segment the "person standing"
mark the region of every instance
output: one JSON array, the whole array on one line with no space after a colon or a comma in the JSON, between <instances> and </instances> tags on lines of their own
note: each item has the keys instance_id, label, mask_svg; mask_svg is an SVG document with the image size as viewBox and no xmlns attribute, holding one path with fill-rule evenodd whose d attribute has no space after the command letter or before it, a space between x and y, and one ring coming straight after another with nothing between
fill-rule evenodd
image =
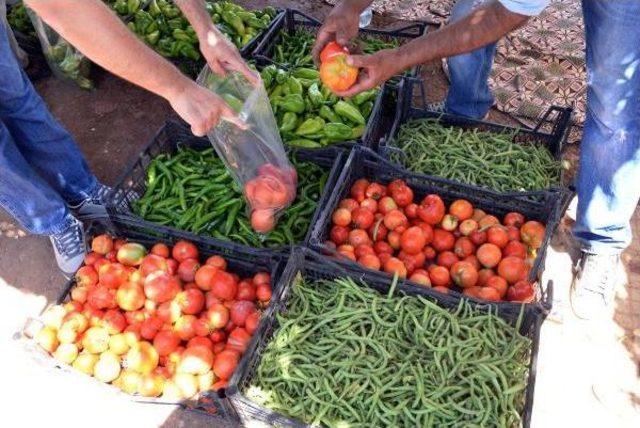
<instances>
[{"instance_id":1,"label":"person standing","mask_svg":"<svg viewBox=\"0 0 640 428\"><path fill-rule=\"evenodd\" d=\"M85 237L81 218L106 213L104 206L110 188L100 183L92 173L73 138L51 114L21 68L10 46L7 25L3 19L0 23L0 206L8 212L30 233L49 236L58 265L64 273L71 274L80 266L85 254ZM166 99L172 107L191 127L193 133L202 136L222 118L236 122L235 113L215 94L199 86L170 63L141 42L101 0L25 0L26 5L31 8L52 28L94 62L113 73ZM255 82L257 78L245 64L236 48L215 28L201 0L176 0L178 5L192 24L199 38L201 51L214 72L239 71Z\"/></svg>"},{"instance_id":2,"label":"person standing","mask_svg":"<svg viewBox=\"0 0 640 428\"><path fill-rule=\"evenodd\" d=\"M578 209L573 234L581 246L581 256L570 292L570 302L575 315L584 319L599 318L607 314L613 299L615 287L622 280L620 255L632 240L630 220L640 197L640 77L640 0L582 0L586 40L586 63L588 76L587 109L580 155L580 168L577 181ZM445 106L445 111L474 118L483 118L494 102L487 83L495 51L495 43L507 33L525 24L530 17L539 14L548 4L549 0L459 0L454 7L450 24L393 50L384 50L371 55L351 55L348 60L353 65L361 68L360 78L353 87L339 95L350 96L381 84L389 78L414 65L447 57L452 80ZM313 52L316 57L327 42L334 40L343 45L357 34L359 13L371 2L367 0L345 0L334 8L319 31Z\"/></svg>"}]
</instances>

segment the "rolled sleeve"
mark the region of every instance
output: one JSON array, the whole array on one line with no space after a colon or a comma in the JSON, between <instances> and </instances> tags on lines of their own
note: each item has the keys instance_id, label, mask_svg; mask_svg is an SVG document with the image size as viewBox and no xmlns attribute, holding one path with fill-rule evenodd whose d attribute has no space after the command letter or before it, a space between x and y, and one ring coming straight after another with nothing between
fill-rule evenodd
<instances>
[{"instance_id":1,"label":"rolled sleeve","mask_svg":"<svg viewBox=\"0 0 640 428\"><path fill-rule=\"evenodd\" d=\"M500 3L511 12L516 13L523 15L530 16L534 16L539 14L549 5L549 0L499 0Z\"/></svg>"}]
</instances>

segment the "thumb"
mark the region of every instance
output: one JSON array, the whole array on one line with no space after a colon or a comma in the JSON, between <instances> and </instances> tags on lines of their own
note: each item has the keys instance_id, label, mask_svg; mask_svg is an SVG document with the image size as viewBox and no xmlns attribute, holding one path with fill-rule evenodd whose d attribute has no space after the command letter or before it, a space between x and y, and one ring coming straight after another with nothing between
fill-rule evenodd
<instances>
[{"instance_id":1,"label":"thumb","mask_svg":"<svg viewBox=\"0 0 640 428\"><path fill-rule=\"evenodd\" d=\"M347 64L351 66L356 67L363 68L372 65L373 61L372 60L371 55L349 55L347 58Z\"/></svg>"},{"instance_id":2,"label":"thumb","mask_svg":"<svg viewBox=\"0 0 640 428\"><path fill-rule=\"evenodd\" d=\"M350 38L344 31L338 31L335 36L335 39L337 43L341 46L346 46L349 44Z\"/></svg>"}]
</instances>

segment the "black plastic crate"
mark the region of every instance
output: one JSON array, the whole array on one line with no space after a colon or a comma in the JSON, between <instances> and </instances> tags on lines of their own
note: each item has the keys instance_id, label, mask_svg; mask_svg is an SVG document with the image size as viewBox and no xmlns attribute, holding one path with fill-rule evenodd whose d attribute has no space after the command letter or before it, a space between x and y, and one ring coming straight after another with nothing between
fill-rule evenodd
<instances>
[{"instance_id":1,"label":"black plastic crate","mask_svg":"<svg viewBox=\"0 0 640 428\"><path fill-rule=\"evenodd\" d=\"M336 264L332 261L308 249L298 248L292 253L281 277L268 314L262 318L258 329L232 377L226 390L227 396L231 401L240 421L246 426L251 426L255 423L260 426L292 427L299 428L309 426L301 421L273 411L255 403L244 395L259 364L264 350L279 326L276 315L286 311L293 284L298 275L311 280L328 280L345 277L364 282L370 287L384 294L388 292L392 279L374 275L370 272L354 271L345 266ZM545 314L530 307L520 306L510 308L490 303L479 303L463 297L476 309L496 314L514 327L522 314L522 321L518 331L532 341L529 359L528 375L526 386L524 410L521 415L524 427L529 427L532 414L541 325L545 318ZM461 301L458 297L439 293L427 288L414 285L407 281L399 280L396 289L396 294L401 293L411 296L419 296L429 299L442 308L455 309ZM551 282L547 288L552 288Z\"/></svg>"},{"instance_id":2,"label":"black plastic crate","mask_svg":"<svg viewBox=\"0 0 640 428\"><path fill-rule=\"evenodd\" d=\"M217 239L210 236L199 235L186 231L180 231L174 227L161 225L145 220L133 212L131 204L145 193L148 166L155 157L163 153L174 153L179 147L184 146L196 149L202 149L211 148L211 142L205 137L195 137L186 125L177 121L168 121L160 130L134 161L130 164L117 182L110 196L107 209L111 218L126 219L135 222L150 233L155 230L158 234L181 232L189 239L198 238L227 249L230 253L249 249L258 254L284 253L290 251L290 246L255 248L238 243ZM332 156L323 156L305 151L293 151L297 158L302 161L310 161L328 170L329 174L324 190L318 201L318 205L312 217L309 229L300 245L307 245L310 235L311 227L317 220L333 189L346 157L346 153L337 152Z\"/></svg>"},{"instance_id":3,"label":"black plastic crate","mask_svg":"<svg viewBox=\"0 0 640 428\"><path fill-rule=\"evenodd\" d=\"M386 184L396 179L403 179L413 191L415 200L420 200L427 194L438 194L447 205L457 199L466 199L476 207L500 218L509 212L516 211L521 213L529 220L536 220L546 224L545 236L529 275L529 280L538 282L534 302L526 305L534 307L543 312L550 312L552 290L542 288L541 281L547 249L553 234L559 223L562 212L562 194L557 192L542 191L524 196L517 194L500 194L435 177L412 173L390 162L367 148L356 148L351 153L345 164L334 191L313 227L309 244L315 250L330 254L335 253L325 245L332 225L332 215L341 200L347 196L352 185L358 178L365 178ZM356 263L339 256L336 263L348 265L355 270L370 272L387 277L391 276L381 271L371 271ZM498 306L515 308L520 307L520 303L498 302ZM452 288L449 293L458 297L462 295Z\"/></svg>"},{"instance_id":4,"label":"black plastic crate","mask_svg":"<svg viewBox=\"0 0 640 428\"><path fill-rule=\"evenodd\" d=\"M424 85L422 81L414 78L405 78L399 95L395 117L392 126L388 128L378 141L378 152L389 160L391 154L403 154L398 148L388 145L395 138L403 124L413 119L434 119L444 126L498 133L514 134L513 143L531 143L541 146L546 147L555 159L560 160L563 146L568 138L572 125L572 108L567 107L551 106L533 128L516 128L504 125L464 117L446 113L431 111L427 109ZM571 185L561 185L544 190L555 190L563 193L563 204L565 209L575 193L575 188ZM499 194L500 192L488 188L464 183L467 186ZM419 92L420 105L416 106L414 102L414 96L416 88ZM524 191L519 193L523 195L536 194L536 191ZM561 171L560 183L565 182L564 171ZM443 180L454 181L443 178Z\"/></svg>"},{"instance_id":5,"label":"black plastic crate","mask_svg":"<svg viewBox=\"0 0 640 428\"><path fill-rule=\"evenodd\" d=\"M294 34L296 30L305 29L315 32L323 24L319 20L295 9L287 9L283 18L277 24L272 26L265 35L261 42L256 46L252 56L256 60L275 64L280 67L286 67L286 65L279 64L273 60L275 46L280 42L280 35L285 31L290 34ZM365 29L359 29L359 35L384 40L389 40L393 39L397 40L402 44L425 34L427 30L427 24L423 22L414 22L393 30ZM408 72L407 76L418 76L421 67L415 66Z\"/></svg>"},{"instance_id":6,"label":"black plastic crate","mask_svg":"<svg viewBox=\"0 0 640 428\"><path fill-rule=\"evenodd\" d=\"M184 234L168 232L159 233L155 230L151 233L134 222L116 219L112 222L106 219L101 221L94 221L89 224L86 230L86 235L89 239L86 245L90 245L90 239L98 234L107 233L113 236L142 244L149 249L153 244L161 242L171 246L180 239L186 239L195 244L202 259L214 255L223 255L227 261L230 271L242 275L252 275L260 271L270 271L272 288L275 294L279 278L283 272L285 264L281 257L259 254L249 251L237 251L229 252L227 248L213 243L195 239ZM134 395L129 395L121 391L116 387L104 384L104 388L111 393L122 394L134 401L152 404L175 405L188 410L206 414L221 423L236 424L236 414L223 390L204 392L193 398L177 401L169 401L161 397L150 398ZM85 380L92 381L89 376L79 372L67 365L61 364L28 338L30 327L36 327L40 322L36 319L29 321L23 333L25 340L25 345L34 358L43 366L53 369L59 369L70 375L79 376L78 380ZM66 283L52 305L60 304L66 302L72 289L75 285L75 281L72 277ZM263 315L264 317L270 312L267 308Z\"/></svg>"}]
</instances>

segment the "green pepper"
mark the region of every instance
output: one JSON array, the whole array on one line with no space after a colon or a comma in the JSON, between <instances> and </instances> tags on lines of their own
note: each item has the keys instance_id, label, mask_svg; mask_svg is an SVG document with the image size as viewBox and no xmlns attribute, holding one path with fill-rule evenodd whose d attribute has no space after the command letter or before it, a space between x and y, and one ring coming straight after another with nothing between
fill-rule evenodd
<instances>
[{"instance_id":1,"label":"green pepper","mask_svg":"<svg viewBox=\"0 0 640 428\"><path fill-rule=\"evenodd\" d=\"M288 75L286 71L281 69L278 69L276 73L275 79L278 84L282 84L286 83L288 79Z\"/></svg>"},{"instance_id":2,"label":"green pepper","mask_svg":"<svg viewBox=\"0 0 640 428\"><path fill-rule=\"evenodd\" d=\"M350 139L354 140L360 138L363 134L365 129L365 125L359 125L357 126L352 128L351 130L351 134L349 138Z\"/></svg>"},{"instance_id":3,"label":"green pepper","mask_svg":"<svg viewBox=\"0 0 640 428\"><path fill-rule=\"evenodd\" d=\"M344 101L340 100L335 104L334 109L337 114L344 118L353 122L361 125L365 125L365 120L363 116L358 109Z\"/></svg>"},{"instance_id":4,"label":"green pepper","mask_svg":"<svg viewBox=\"0 0 640 428\"><path fill-rule=\"evenodd\" d=\"M350 139L352 134L352 128L342 123L327 123L323 129L324 134L329 140L336 141L344 141Z\"/></svg>"},{"instance_id":5,"label":"green pepper","mask_svg":"<svg viewBox=\"0 0 640 428\"><path fill-rule=\"evenodd\" d=\"M311 79L315 80L319 79L319 71L311 68L307 68L301 67L303 68L298 68L293 71L293 75L296 77L300 78Z\"/></svg>"},{"instance_id":6,"label":"green pepper","mask_svg":"<svg viewBox=\"0 0 640 428\"><path fill-rule=\"evenodd\" d=\"M172 36L175 40L188 42L191 43L191 38L184 30L180 29L176 29L172 31Z\"/></svg>"},{"instance_id":7,"label":"green pepper","mask_svg":"<svg viewBox=\"0 0 640 428\"><path fill-rule=\"evenodd\" d=\"M263 29L267 27L269 23L270 22L266 22L266 23L262 20L256 17L254 17L247 20L246 21L247 25L248 25L253 28L259 29Z\"/></svg>"},{"instance_id":8,"label":"green pepper","mask_svg":"<svg viewBox=\"0 0 640 428\"><path fill-rule=\"evenodd\" d=\"M145 40L148 44L152 45L156 45L158 42L160 36L160 32L161 31L157 30L152 33L145 36Z\"/></svg>"},{"instance_id":9,"label":"green pepper","mask_svg":"<svg viewBox=\"0 0 640 428\"><path fill-rule=\"evenodd\" d=\"M275 17L277 15L277 11L274 7L270 6L268 6L263 9L263 12L271 18Z\"/></svg>"},{"instance_id":10,"label":"green pepper","mask_svg":"<svg viewBox=\"0 0 640 428\"><path fill-rule=\"evenodd\" d=\"M213 8L215 12L221 15L223 11L222 5L218 2L214 2L216 3L213 3Z\"/></svg>"},{"instance_id":11,"label":"green pepper","mask_svg":"<svg viewBox=\"0 0 640 428\"><path fill-rule=\"evenodd\" d=\"M140 0L128 0L127 2L127 6L128 14L132 15L133 14L137 12L140 8L141 4Z\"/></svg>"},{"instance_id":12,"label":"green pepper","mask_svg":"<svg viewBox=\"0 0 640 428\"><path fill-rule=\"evenodd\" d=\"M221 15L223 20L233 28L238 35L244 35L246 31L244 24L241 18L234 13L230 11L224 11Z\"/></svg>"},{"instance_id":13,"label":"green pepper","mask_svg":"<svg viewBox=\"0 0 640 428\"><path fill-rule=\"evenodd\" d=\"M287 141L287 144L292 146L304 148L319 148L323 146L318 142L304 138L297 138L299 139L295 139Z\"/></svg>"},{"instance_id":14,"label":"green pepper","mask_svg":"<svg viewBox=\"0 0 640 428\"><path fill-rule=\"evenodd\" d=\"M183 20L180 18L172 18L174 19L169 19L165 22L167 22L167 24L171 30L178 29L182 29L183 24Z\"/></svg>"},{"instance_id":15,"label":"green pepper","mask_svg":"<svg viewBox=\"0 0 640 428\"><path fill-rule=\"evenodd\" d=\"M317 83L314 83L309 87L307 92L312 105L315 107L320 107L318 106L324 105L323 104L325 100L319 88Z\"/></svg>"},{"instance_id":16,"label":"green pepper","mask_svg":"<svg viewBox=\"0 0 640 428\"><path fill-rule=\"evenodd\" d=\"M295 113L300 113L304 112L305 108L305 104L304 100L300 94L289 94L279 99L277 104L285 110Z\"/></svg>"},{"instance_id":17,"label":"green pepper","mask_svg":"<svg viewBox=\"0 0 640 428\"><path fill-rule=\"evenodd\" d=\"M279 84L274 87L269 94L269 98L272 100L278 99L282 94L283 96L284 85Z\"/></svg>"},{"instance_id":18,"label":"green pepper","mask_svg":"<svg viewBox=\"0 0 640 428\"><path fill-rule=\"evenodd\" d=\"M337 123L341 123L342 121L338 115L329 107L325 105L322 105L319 110L319 115L323 118L329 122Z\"/></svg>"},{"instance_id":19,"label":"green pepper","mask_svg":"<svg viewBox=\"0 0 640 428\"><path fill-rule=\"evenodd\" d=\"M287 84L289 89L289 93L294 94L298 94L302 95L303 93L303 88L300 82L295 77L291 76L287 79Z\"/></svg>"},{"instance_id":20,"label":"green pepper","mask_svg":"<svg viewBox=\"0 0 640 428\"><path fill-rule=\"evenodd\" d=\"M296 127L298 119L297 115L295 113L291 112L285 112L282 119L281 124L279 128L281 132L293 131Z\"/></svg>"},{"instance_id":21,"label":"green pepper","mask_svg":"<svg viewBox=\"0 0 640 428\"><path fill-rule=\"evenodd\" d=\"M324 120L319 117L313 117L315 118L310 118L301 123L296 129L295 134L301 136L307 136L319 133L323 130L324 124Z\"/></svg>"},{"instance_id":22,"label":"green pepper","mask_svg":"<svg viewBox=\"0 0 640 428\"><path fill-rule=\"evenodd\" d=\"M370 89L372 90L365 91L358 94L353 97L353 102L357 105L359 106L365 102L370 100L375 97L377 93L377 89Z\"/></svg>"},{"instance_id":23,"label":"green pepper","mask_svg":"<svg viewBox=\"0 0 640 428\"><path fill-rule=\"evenodd\" d=\"M157 17L163 13L157 3L157 0L152 0L152 1L149 6L149 12L153 17Z\"/></svg>"},{"instance_id":24,"label":"green pepper","mask_svg":"<svg viewBox=\"0 0 640 428\"><path fill-rule=\"evenodd\" d=\"M363 116L366 118L370 115L374 105L375 104L371 101L369 101L364 103L360 106L360 110Z\"/></svg>"},{"instance_id":25,"label":"green pepper","mask_svg":"<svg viewBox=\"0 0 640 428\"><path fill-rule=\"evenodd\" d=\"M130 14L128 10L127 0L117 0L113 7L116 12L121 15L125 15Z\"/></svg>"},{"instance_id":26,"label":"green pepper","mask_svg":"<svg viewBox=\"0 0 640 428\"><path fill-rule=\"evenodd\" d=\"M220 23L221 18L219 14L217 13L215 13L211 15L211 19L214 24L216 24Z\"/></svg>"}]
</instances>

